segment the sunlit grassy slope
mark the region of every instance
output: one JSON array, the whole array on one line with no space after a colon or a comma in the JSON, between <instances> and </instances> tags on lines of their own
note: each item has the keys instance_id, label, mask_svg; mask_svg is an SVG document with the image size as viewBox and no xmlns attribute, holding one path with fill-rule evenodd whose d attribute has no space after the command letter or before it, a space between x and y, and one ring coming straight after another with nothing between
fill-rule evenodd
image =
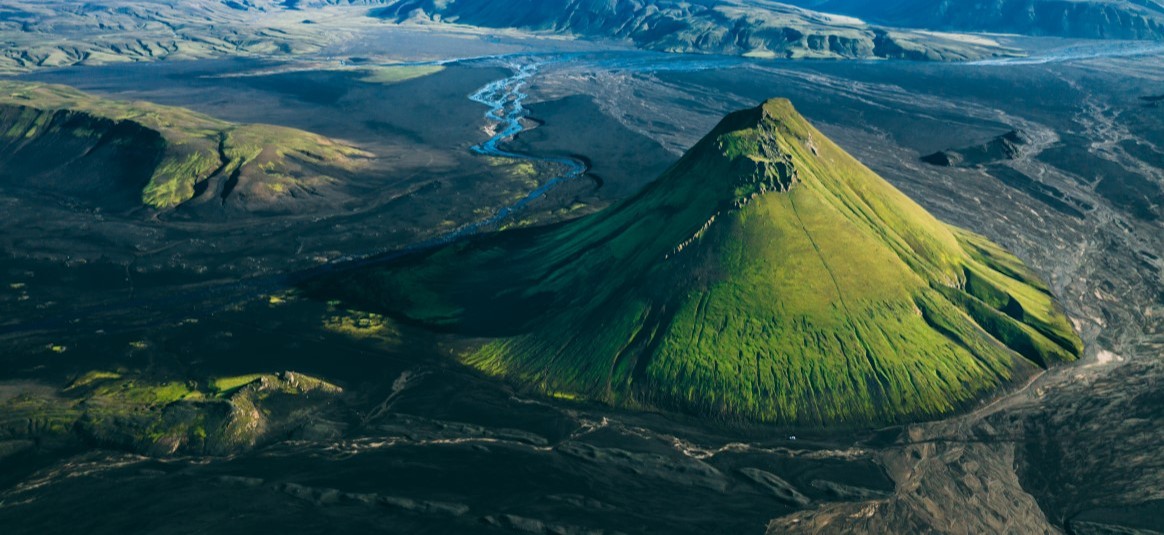
<instances>
[{"instance_id":1,"label":"sunlit grassy slope","mask_svg":"<svg viewBox=\"0 0 1164 535\"><path fill-rule=\"evenodd\" d=\"M759 420L795 425L861 425L917 419L949 413L1041 367L1076 358L1082 345L1045 285L1017 259L978 235L945 225L823 136L783 100L771 100L759 107L731 114L659 179L634 198L598 214L551 228L516 231L454 245L385 269L354 275L343 286L350 297L429 325L485 340L460 356L470 366L559 395L578 396L626 406L664 408L729 419Z\"/></svg>"},{"instance_id":2,"label":"sunlit grassy slope","mask_svg":"<svg viewBox=\"0 0 1164 535\"><path fill-rule=\"evenodd\" d=\"M355 168L367 154L357 149L311 133L285 127L257 124L234 124L181 108L101 98L61 85L0 81L0 156L14 161L4 164L10 168L29 153L39 154L43 145L55 147L55 159L35 168L37 173L72 175L63 167L87 157L96 157L111 152L107 145L133 145L132 157L140 161L133 167L146 169L140 198L143 204L160 209L172 208L194 197L199 184L213 179L243 186L252 198L276 198L290 194L296 188L310 189L325 186L336 180L331 174ZM110 162L93 161L80 166L99 166ZM126 134L126 130L136 130L136 135Z\"/></svg>"}]
</instances>

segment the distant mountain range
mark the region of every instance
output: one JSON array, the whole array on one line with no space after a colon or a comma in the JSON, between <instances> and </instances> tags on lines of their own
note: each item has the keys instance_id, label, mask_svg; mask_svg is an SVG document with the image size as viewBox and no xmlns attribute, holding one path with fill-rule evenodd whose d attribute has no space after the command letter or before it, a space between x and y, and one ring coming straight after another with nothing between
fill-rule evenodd
<instances>
[{"instance_id":1,"label":"distant mountain range","mask_svg":"<svg viewBox=\"0 0 1164 535\"><path fill-rule=\"evenodd\" d=\"M0 74L24 72L40 68L165 60L188 60L240 56L290 55L316 52L329 43L349 35L342 27L322 29L303 23L303 14L282 8L277 12L251 12L251 8L231 1L213 0L184 0L177 2L154 0L107 0L99 2L74 2L70 0L8 0L0 3Z\"/></svg>"},{"instance_id":2,"label":"distant mountain range","mask_svg":"<svg viewBox=\"0 0 1164 535\"><path fill-rule=\"evenodd\" d=\"M340 43L405 22L433 23L450 22L492 30L509 28L619 41L650 50L793 58L868 59L872 58L952 61L1014 55L1018 52L988 39L871 26L853 18L822 13L778 3L741 0L637 0L629 1L591 0L197 0L107 0L79 3L68 0L11 0L0 5L0 74L63 66L171 59L197 59L235 56L304 57Z\"/></svg>"},{"instance_id":3,"label":"distant mountain range","mask_svg":"<svg viewBox=\"0 0 1164 535\"><path fill-rule=\"evenodd\" d=\"M1013 33L1029 35L1106 39L1164 39L1164 2L1158 0L886 0L875 2L864 0L788 0L788 2L810 8L862 17L877 23L903 27L962 31Z\"/></svg>"},{"instance_id":4,"label":"distant mountain range","mask_svg":"<svg viewBox=\"0 0 1164 535\"><path fill-rule=\"evenodd\" d=\"M644 49L680 53L708 53L772 58L970 60L1022 54L988 37L941 33L931 30L987 32L1093 38L1164 39L1164 9L1159 0L895 0L880 3L860 0L787 0L783 3L760 0L189 0L107 0L79 3L66 0L11 0L0 5L0 74L80 64L246 56L273 57L307 55L391 26L387 23L455 24L487 30L515 29L623 42Z\"/></svg>"},{"instance_id":5,"label":"distant mountain range","mask_svg":"<svg viewBox=\"0 0 1164 535\"><path fill-rule=\"evenodd\" d=\"M508 27L632 41L639 48L682 53L708 53L789 58L874 58L948 61L980 58L1014 53L990 41L895 30L869 25L851 17L832 15L774 2L746 0L641 0L623 1L601 0L489 0L395 0L374 11L375 15L399 21L421 18L492 28Z\"/></svg>"}]
</instances>

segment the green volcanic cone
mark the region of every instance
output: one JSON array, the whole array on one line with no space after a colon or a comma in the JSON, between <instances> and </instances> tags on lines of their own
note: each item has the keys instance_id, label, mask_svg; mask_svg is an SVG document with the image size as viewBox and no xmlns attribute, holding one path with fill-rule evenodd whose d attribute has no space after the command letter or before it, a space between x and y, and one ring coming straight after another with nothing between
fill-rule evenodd
<instances>
[{"instance_id":1,"label":"green volcanic cone","mask_svg":"<svg viewBox=\"0 0 1164 535\"><path fill-rule=\"evenodd\" d=\"M448 246L388 267L347 276L339 286L349 299L479 341L458 356L469 366L557 395L593 399L624 406L664 408L729 419L768 421L799 426L876 424L945 415L1053 363L1075 359L1081 343L1042 282L1014 257L980 236L942 223L810 126L786 100L771 100L759 107L731 114L655 182L633 198L597 214L553 227L509 232Z\"/></svg>"}]
</instances>

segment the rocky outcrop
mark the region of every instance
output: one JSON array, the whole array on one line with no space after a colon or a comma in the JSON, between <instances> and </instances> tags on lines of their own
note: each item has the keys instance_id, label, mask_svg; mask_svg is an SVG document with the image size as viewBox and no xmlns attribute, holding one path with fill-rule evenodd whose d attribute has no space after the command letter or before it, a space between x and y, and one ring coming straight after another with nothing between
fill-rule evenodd
<instances>
[{"instance_id":1,"label":"rocky outcrop","mask_svg":"<svg viewBox=\"0 0 1164 535\"><path fill-rule=\"evenodd\" d=\"M1015 159L1021 155L1024 148L1030 141L1025 134L1016 130L1011 131L980 144L957 149L948 149L940 151L921 157L922 161L929 164L946 167L972 167L991 164Z\"/></svg>"}]
</instances>

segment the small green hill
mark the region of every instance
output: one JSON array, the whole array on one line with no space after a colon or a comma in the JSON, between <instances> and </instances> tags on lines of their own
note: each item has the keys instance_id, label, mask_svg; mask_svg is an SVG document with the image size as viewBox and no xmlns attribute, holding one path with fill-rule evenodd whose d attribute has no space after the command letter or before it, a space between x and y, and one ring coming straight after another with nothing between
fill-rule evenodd
<instances>
[{"instance_id":1,"label":"small green hill","mask_svg":"<svg viewBox=\"0 0 1164 535\"><path fill-rule=\"evenodd\" d=\"M0 182L98 201L119 208L144 205L159 209L171 209L196 198L224 203L240 200L249 209L281 209L284 202L329 191L347 173L360 167L370 155L353 147L308 132L272 125L231 123L181 108L100 98L66 86L0 80Z\"/></svg>"},{"instance_id":2,"label":"small green hill","mask_svg":"<svg viewBox=\"0 0 1164 535\"><path fill-rule=\"evenodd\" d=\"M554 395L593 399L621 406L662 408L733 420L757 420L800 426L879 424L947 415L1043 367L1077 358L1082 345L1043 283L1017 259L978 235L945 225L823 136L783 100L770 100L758 108L733 113L642 193L604 212L553 227L509 232L448 246L388 267L349 275L339 284L329 280L316 288L341 289L347 299L475 340L458 356L466 364Z\"/></svg>"}]
</instances>

